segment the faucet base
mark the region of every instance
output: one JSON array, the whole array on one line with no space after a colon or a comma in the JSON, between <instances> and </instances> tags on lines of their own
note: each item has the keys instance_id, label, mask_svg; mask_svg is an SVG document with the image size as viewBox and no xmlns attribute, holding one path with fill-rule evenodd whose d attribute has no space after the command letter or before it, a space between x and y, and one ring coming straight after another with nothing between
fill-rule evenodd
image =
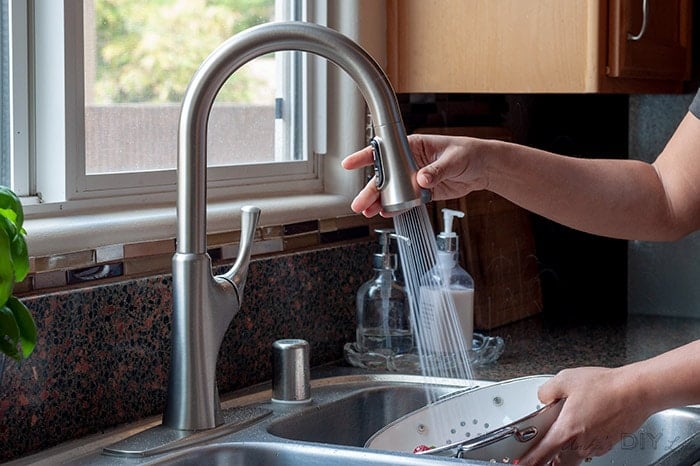
<instances>
[{"instance_id":1,"label":"faucet base","mask_svg":"<svg viewBox=\"0 0 700 466\"><path fill-rule=\"evenodd\" d=\"M130 457L146 457L173 451L235 432L247 427L272 413L270 409L253 406L244 406L223 411L224 423L220 426L210 429L194 431L177 430L161 425L155 426L126 438L108 447L104 448L102 453L109 456Z\"/></svg>"}]
</instances>

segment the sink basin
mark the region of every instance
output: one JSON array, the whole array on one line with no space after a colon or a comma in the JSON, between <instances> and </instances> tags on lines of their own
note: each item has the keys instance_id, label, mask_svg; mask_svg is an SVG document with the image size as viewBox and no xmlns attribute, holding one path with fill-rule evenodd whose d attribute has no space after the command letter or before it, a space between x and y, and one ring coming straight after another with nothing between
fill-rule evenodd
<instances>
[{"instance_id":1,"label":"sink basin","mask_svg":"<svg viewBox=\"0 0 700 466\"><path fill-rule=\"evenodd\" d=\"M362 446L375 433L383 427L404 415L426 405L428 401L426 390L423 386L387 386L361 390L343 399L289 416L272 423L268 429L269 433L286 439L302 441L328 443L339 445ZM448 394L454 391L454 387L431 387L432 398Z\"/></svg>"},{"instance_id":2,"label":"sink basin","mask_svg":"<svg viewBox=\"0 0 700 466\"><path fill-rule=\"evenodd\" d=\"M622 435L621 440L608 455L593 459L588 465L618 465L622 464L633 465L691 466L700 464L700 407L669 409L652 415L636 433Z\"/></svg>"}]
</instances>

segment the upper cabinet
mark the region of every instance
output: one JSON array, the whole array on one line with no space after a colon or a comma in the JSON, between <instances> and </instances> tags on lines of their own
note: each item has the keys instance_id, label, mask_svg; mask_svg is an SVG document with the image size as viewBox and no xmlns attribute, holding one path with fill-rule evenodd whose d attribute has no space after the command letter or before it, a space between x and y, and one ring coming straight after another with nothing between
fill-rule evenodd
<instances>
[{"instance_id":1,"label":"upper cabinet","mask_svg":"<svg viewBox=\"0 0 700 466\"><path fill-rule=\"evenodd\" d=\"M556 93L670 93L682 91L684 81L690 77L691 0L387 0L388 50L387 73L397 92Z\"/></svg>"},{"instance_id":2,"label":"upper cabinet","mask_svg":"<svg viewBox=\"0 0 700 466\"><path fill-rule=\"evenodd\" d=\"M690 72L689 45L691 41L690 2L677 0L611 0L609 6L608 76L612 77L629 78L656 79L679 81L688 79Z\"/></svg>"}]
</instances>

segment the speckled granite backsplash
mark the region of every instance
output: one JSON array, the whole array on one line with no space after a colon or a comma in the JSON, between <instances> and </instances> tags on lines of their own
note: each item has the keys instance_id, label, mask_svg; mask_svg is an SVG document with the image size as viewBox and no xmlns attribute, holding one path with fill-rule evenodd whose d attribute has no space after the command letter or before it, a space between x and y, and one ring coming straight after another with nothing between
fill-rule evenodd
<instances>
[{"instance_id":1,"label":"speckled granite backsplash","mask_svg":"<svg viewBox=\"0 0 700 466\"><path fill-rule=\"evenodd\" d=\"M119 424L163 412L170 351L171 276L165 275L70 292L61 292L23 300L35 315L39 331L39 340L34 354L19 368L9 361L0 386L0 461L8 460ZM270 345L278 338L305 338L311 343L311 364L316 365L342 358L342 345L355 335L355 293L360 284L371 277L370 256L374 251L372 242L351 245L251 261L243 308L234 318L222 345L218 366L218 384L221 393L271 379Z\"/></svg>"}]
</instances>

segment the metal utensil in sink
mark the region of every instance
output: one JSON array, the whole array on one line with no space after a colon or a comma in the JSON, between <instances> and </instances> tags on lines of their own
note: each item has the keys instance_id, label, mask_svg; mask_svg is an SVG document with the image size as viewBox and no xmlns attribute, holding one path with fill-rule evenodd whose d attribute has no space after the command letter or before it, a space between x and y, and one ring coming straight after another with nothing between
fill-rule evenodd
<instances>
[{"instance_id":1,"label":"metal utensil in sink","mask_svg":"<svg viewBox=\"0 0 700 466\"><path fill-rule=\"evenodd\" d=\"M365 447L405 452L414 452L418 446L425 449L418 454L436 454L489 461L510 462L520 457L544 436L558 415L563 404L562 400L543 406L537 396L537 389L552 376L530 376L501 382L467 391L460 391L401 417L374 434L366 443Z\"/></svg>"}]
</instances>

